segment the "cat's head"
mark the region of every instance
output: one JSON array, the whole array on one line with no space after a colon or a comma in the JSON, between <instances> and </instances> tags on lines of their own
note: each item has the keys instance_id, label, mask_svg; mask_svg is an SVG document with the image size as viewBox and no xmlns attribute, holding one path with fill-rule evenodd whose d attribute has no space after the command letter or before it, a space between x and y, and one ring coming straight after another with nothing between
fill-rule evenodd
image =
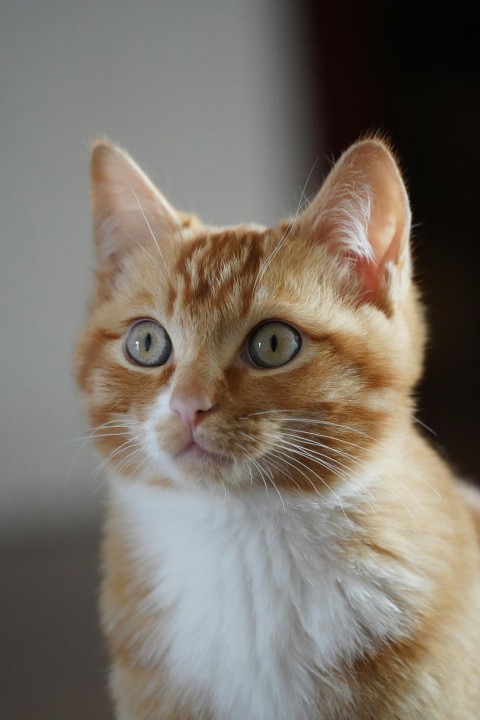
<instances>
[{"instance_id":1,"label":"cat's head","mask_svg":"<svg viewBox=\"0 0 480 720\"><path fill-rule=\"evenodd\" d=\"M261 484L317 493L357 474L380 440L411 419L410 393L420 373L423 350L423 322L410 271L410 211L406 191L394 158L384 142L374 138L356 143L340 158L315 198L291 220L269 229L253 225L219 228L203 225L196 217L177 212L124 151L104 141L94 145L92 157L92 191L96 258L96 282L89 316L77 349L77 380L86 399L90 423L107 465L123 477L159 484L241 488Z\"/></svg>"}]
</instances>

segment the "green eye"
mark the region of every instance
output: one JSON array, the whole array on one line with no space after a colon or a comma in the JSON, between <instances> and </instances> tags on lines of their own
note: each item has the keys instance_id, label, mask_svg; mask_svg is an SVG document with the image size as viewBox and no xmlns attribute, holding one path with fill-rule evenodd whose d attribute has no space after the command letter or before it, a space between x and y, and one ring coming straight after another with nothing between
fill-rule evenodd
<instances>
[{"instance_id":1,"label":"green eye","mask_svg":"<svg viewBox=\"0 0 480 720\"><path fill-rule=\"evenodd\" d=\"M302 343L301 337L297 330L288 324L278 321L271 321L265 323L254 330L250 336L248 343L248 348L250 357L253 363L259 367L266 368L274 368L282 366L289 362L297 355L300 350Z\"/></svg>"},{"instance_id":2,"label":"green eye","mask_svg":"<svg viewBox=\"0 0 480 720\"><path fill-rule=\"evenodd\" d=\"M132 326L128 332L126 339L126 350L129 358L138 364L143 366L154 367L162 365L166 363L170 356L172 351L172 343L167 333L163 327L150 319L138 322Z\"/></svg>"}]
</instances>

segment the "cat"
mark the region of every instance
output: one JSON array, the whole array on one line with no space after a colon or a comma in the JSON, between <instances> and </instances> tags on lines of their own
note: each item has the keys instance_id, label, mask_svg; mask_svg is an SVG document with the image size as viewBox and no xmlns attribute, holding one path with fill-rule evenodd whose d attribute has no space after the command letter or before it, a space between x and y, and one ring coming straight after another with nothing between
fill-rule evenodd
<instances>
[{"instance_id":1,"label":"cat","mask_svg":"<svg viewBox=\"0 0 480 720\"><path fill-rule=\"evenodd\" d=\"M251 224L221 228L204 225L197 216L176 211L125 151L105 140L95 143L92 154L92 190L96 272L89 316L77 346L76 374L94 437L109 475L108 508L103 549L102 622L112 660L110 683L118 720L473 720L480 717L480 495L458 482L415 425L413 392L422 370L426 331L423 308L411 272L409 200L396 159L387 143L373 136L355 143L339 159L316 196L293 218L273 229Z\"/></svg>"}]
</instances>

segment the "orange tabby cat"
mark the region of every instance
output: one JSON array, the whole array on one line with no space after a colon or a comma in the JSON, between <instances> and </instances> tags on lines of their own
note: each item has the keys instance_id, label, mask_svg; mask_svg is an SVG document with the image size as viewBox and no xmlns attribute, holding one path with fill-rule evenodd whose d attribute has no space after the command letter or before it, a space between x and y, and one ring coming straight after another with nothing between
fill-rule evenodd
<instances>
[{"instance_id":1,"label":"orange tabby cat","mask_svg":"<svg viewBox=\"0 0 480 720\"><path fill-rule=\"evenodd\" d=\"M477 533L480 503L474 492L464 491L414 426L412 392L421 372L425 332L422 308L411 280L409 201L397 166L386 144L373 138L357 143L342 156L316 197L298 217L270 230L253 224L217 229L174 209L124 151L104 141L94 145L92 164L94 231L97 257L96 284L89 318L78 345L77 378L87 404L90 423L111 480L104 550L102 617L112 659L111 684L118 720L472 720L480 718L480 553Z\"/></svg>"}]
</instances>

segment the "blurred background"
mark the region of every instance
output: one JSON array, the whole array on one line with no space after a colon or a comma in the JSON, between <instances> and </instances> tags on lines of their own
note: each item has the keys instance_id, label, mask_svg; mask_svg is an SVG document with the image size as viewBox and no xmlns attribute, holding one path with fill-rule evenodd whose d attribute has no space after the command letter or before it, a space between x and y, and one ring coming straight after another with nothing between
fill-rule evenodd
<instances>
[{"instance_id":1,"label":"blurred background","mask_svg":"<svg viewBox=\"0 0 480 720\"><path fill-rule=\"evenodd\" d=\"M83 0L75 3L58 0L0 0L0 146L1 163L0 310L0 424L0 619L1 631L0 718L6 720L112 718L106 691L106 661L97 625L98 544L103 492L101 479L91 479L99 460L81 439L86 430L72 380L71 364L75 338L85 313L92 264L88 184L88 146L91 139L104 134L126 147L178 207L195 211L213 224L253 221L271 223L295 211L313 164L307 195L315 193L333 159L362 133L379 130L390 138L401 159L410 190L415 220L414 242L417 271L429 309L431 336L426 378L419 390L419 418L437 433L430 438L464 477L478 478L479 410L478 258L480 190L480 55L477 23L466 5L458 3L358 0L202 0Z\"/></svg>"}]
</instances>

